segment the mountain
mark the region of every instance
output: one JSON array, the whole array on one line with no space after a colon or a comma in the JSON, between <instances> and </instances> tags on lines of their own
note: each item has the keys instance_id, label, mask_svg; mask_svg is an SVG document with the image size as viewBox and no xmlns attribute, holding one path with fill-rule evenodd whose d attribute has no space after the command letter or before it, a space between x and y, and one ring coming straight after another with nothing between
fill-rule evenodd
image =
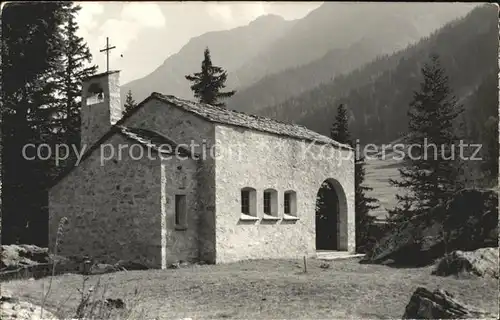
<instances>
[{"instance_id":1,"label":"mountain","mask_svg":"<svg viewBox=\"0 0 500 320\"><path fill-rule=\"evenodd\" d=\"M280 103L289 98L300 94L330 80L338 75L347 73L374 59L379 55L390 54L407 46L453 19L464 15L473 8L470 4L453 6L447 4L396 3L325 3L295 24L286 34L234 73L230 73L230 78L239 80L238 93L228 101L228 108L252 113L266 106Z\"/></svg>"},{"instance_id":2,"label":"mountain","mask_svg":"<svg viewBox=\"0 0 500 320\"><path fill-rule=\"evenodd\" d=\"M252 21L249 25L228 30L209 32L191 39L179 52L167 58L161 66L146 76L123 85L121 90L123 102L129 89L131 90L136 101L140 101L150 95L153 91L169 93L183 98L192 99L192 94L189 83L184 76L200 70L204 49L208 46L211 52L212 60L215 65L220 65L227 70L236 70L244 63L264 50L294 25L295 21L287 21L276 15L266 15Z\"/></svg>"},{"instance_id":3,"label":"mountain","mask_svg":"<svg viewBox=\"0 0 500 320\"><path fill-rule=\"evenodd\" d=\"M466 17L452 22L415 44L390 56L383 56L351 73L337 77L331 81L274 106L262 109L258 114L275 118L279 120L298 123L323 134L328 134L338 105L344 102L351 113L350 126L353 136L366 143L384 143L398 138L402 132L406 132L408 106L414 91L418 89L421 79L420 70L430 53L438 53L442 58L442 63L450 79L450 84L456 95L464 101L472 101L463 98L471 95L490 71L497 69L498 35L498 8L492 5L484 5L473 10ZM469 109L475 107L470 104Z\"/></svg>"},{"instance_id":4,"label":"mountain","mask_svg":"<svg viewBox=\"0 0 500 320\"><path fill-rule=\"evenodd\" d=\"M327 81L339 73L349 71L381 53L390 53L407 45L453 18L465 13L471 5L465 4L432 4L432 9L429 14L429 4L397 3L324 3L300 20L288 21L277 15L267 15L257 18L248 25L229 30L209 32L192 39L177 53L167 58L162 65L146 76L126 84L122 88L123 99L130 88L136 101L140 101L154 91L172 94L185 98L193 99L188 83L184 76L200 69L204 50L207 45L210 49L213 62L228 71L227 89L242 90L266 76L270 76L284 70L312 64L308 72L309 77L296 78L300 85L292 87L294 92L298 92L295 88L303 86L308 90L313 85ZM317 70L322 70L323 74L316 79ZM241 105L246 105L249 99L241 99ZM265 100L276 103L284 100ZM314 61L324 58L326 63ZM235 105L240 106L239 100L235 100Z\"/></svg>"},{"instance_id":5,"label":"mountain","mask_svg":"<svg viewBox=\"0 0 500 320\"><path fill-rule=\"evenodd\" d=\"M234 97L229 100L227 104L230 109L252 113L254 113L267 106L278 104L292 97L300 94L331 80L340 75L348 73L380 56L392 53L398 49L406 47L401 42L417 41L420 37L414 35L406 40L401 39L405 37L400 34L391 38L387 38L387 42L365 37L347 48L338 49L334 49L330 51L321 58L304 65L286 70L278 73L266 76L262 79L249 87L239 90Z\"/></svg>"}]
</instances>

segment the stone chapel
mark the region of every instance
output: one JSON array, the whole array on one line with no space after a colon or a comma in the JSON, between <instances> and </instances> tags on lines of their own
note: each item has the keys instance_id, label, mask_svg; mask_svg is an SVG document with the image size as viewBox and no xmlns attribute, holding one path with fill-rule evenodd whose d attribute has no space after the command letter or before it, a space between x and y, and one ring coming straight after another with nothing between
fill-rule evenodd
<instances>
[{"instance_id":1,"label":"stone chapel","mask_svg":"<svg viewBox=\"0 0 500 320\"><path fill-rule=\"evenodd\" d=\"M113 263L119 260L139 261L153 268L166 268L169 264L181 261L203 261L209 263L223 263L245 259L314 257L318 249L355 253L354 174L354 152L351 148L299 125L288 124L219 107L197 103L154 92L123 117L123 106L120 100L119 71L110 71L87 78L83 84L81 119L81 146L85 151L80 162L58 177L49 191L49 249L54 250L57 238L57 252L63 255L88 255L103 263ZM336 196L337 205L332 208L332 218L324 228L318 229L316 225L316 201L318 192L324 181L330 185ZM62 237L57 237L58 227L63 216L67 218ZM320 236L329 241L320 249L317 245Z\"/></svg>"}]
</instances>

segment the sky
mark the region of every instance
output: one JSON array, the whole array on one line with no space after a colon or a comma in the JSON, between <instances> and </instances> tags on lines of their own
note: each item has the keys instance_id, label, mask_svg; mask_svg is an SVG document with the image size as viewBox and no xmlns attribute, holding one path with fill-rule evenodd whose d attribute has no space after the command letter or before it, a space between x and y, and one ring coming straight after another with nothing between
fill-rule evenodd
<instances>
[{"instance_id":1,"label":"sky","mask_svg":"<svg viewBox=\"0 0 500 320\"><path fill-rule=\"evenodd\" d=\"M299 19L306 15L312 10L320 6L321 2L206 2L188 1L190 2L77 2L82 8L78 15L79 35L85 39L93 56L93 63L99 66L98 72L106 72L106 54L99 51L106 46L106 37L109 37L110 46L117 46L110 53L110 70L120 70L120 80L122 84L145 76L162 64L164 60L181 49L192 38L211 31L232 29L239 26L246 25L260 16L270 14L280 15L287 20Z\"/></svg>"}]
</instances>

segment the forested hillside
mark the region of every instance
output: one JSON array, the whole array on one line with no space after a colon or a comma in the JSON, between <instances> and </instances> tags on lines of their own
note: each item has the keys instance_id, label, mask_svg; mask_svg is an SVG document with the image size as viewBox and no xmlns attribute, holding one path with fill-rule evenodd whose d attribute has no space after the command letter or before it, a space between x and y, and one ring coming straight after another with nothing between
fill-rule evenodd
<instances>
[{"instance_id":1,"label":"forested hillside","mask_svg":"<svg viewBox=\"0 0 500 320\"><path fill-rule=\"evenodd\" d=\"M498 15L496 6L485 5L475 9L464 18L450 23L426 38L389 57L385 56L345 76L336 77L333 81L319 86L283 103L263 109L259 114L290 122L300 123L323 134L328 134L338 104L344 103L350 111L350 126L354 136L364 142L388 142L398 138L402 132L406 131L407 120L406 113L414 90L418 89L421 78L420 69L431 53L438 53L443 59L443 65L450 79L450 84L459 98L474 96L476 89L491 71L497 69L498 25ZM476 108L475 99L462 99L468 110ZM485 81L483 87L491 86L496 84ZM469 122L483 121L473 117ZM491 114L488 110L486 118Z\"/></svg>"},{"instance_id":2,"label":"forested hillside","mask_svg":"<svg viewBox=\"0 0 500 320\"><path fill-rule=\"evenodd\" d=\"M228 30L208 32L192 39L177 53L167 58L163 64L146 76L123 85L122 90L122 102L129 89L138 103L154 91L175 95L182 98L193 99L186 76L199 69L205 47L209 47L213 63L224 68L228 72L227 89L237 89L237 95L228 100L228 108L253 113L252 105L260 108L279 103L328 81L339 74L348 72L374 59L378 54L391 53L417 41L450 20L462 16L468 12L474 4L460 4L452 5L439 3L433 4L433 10L429 11L427 4L411 3L324 3L304 17L296 20L288 21L277 15L263 15L247 25ZM165 44L168 45L168 39L164 39Z\"/></svg>"},{"instance_id":3,"label":"forested hillside","mask_svg":"<svg viewBox=\"0 0 500 320\"><path fill-rule=\"evenodd\" d=\"M228 107L235 110L251 113L268 106L278 104L329 81L342 74L346 74L384 54L391 54L426 36L454 18L462 17L473 8L469 5L462 5L451 8L445 4L436 4L430 12L427 5L416 3L385 3L379 4L369 3L357 4L325 3L300 21L272 46L230 76L239 78L241 86L235 96L228 101ZM246 73L259 74L260 68L263 78L249 85L253 81Z\"/></svg>"}]
</instances>

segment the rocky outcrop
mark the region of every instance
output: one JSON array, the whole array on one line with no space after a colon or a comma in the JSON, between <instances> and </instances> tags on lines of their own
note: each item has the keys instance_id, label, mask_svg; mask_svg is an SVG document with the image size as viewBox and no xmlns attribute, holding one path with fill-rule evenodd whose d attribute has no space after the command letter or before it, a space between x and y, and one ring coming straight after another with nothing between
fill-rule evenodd
<instances>
[{"instance_id":1,"label":"rocky outcrop","mask_svg":"<svg viewBox=\"0 0 500 320\"><path fill-rule=\"evenodd\" d=\"M449 293L443 290L439 289L432 292L422 287L418 287L412 296L404 312L403 319L463 319L467 318L482 319L488 318L496 319L497 317L487 313L487 312L465 305L457 300Z\"/></svg>"},{"instance_id":2,"label":"rocky outcrop","mask_svg":"<svg viewBox=\"0 0 500 320\"><path fill-rule=\"evenodd\" d=\"M474 251L459 251L461 250L454 251L446 255L438 262L434 271L433 272L434 275L442 276L466 274L471 274L475 276L499 278L499 248L482 248Z\"/></svg>"},{"instance_id":3,"label":"rocky outcrop","mask_svg":"<svg viewBox=\"0 0 500 320\"><path fill-rule=\"evenodd\" d=\"M75 317L77 319L110 319L115 310L120 309L125 309L126 305L124 301L119 298L115 299L110 298L103 299L92 301L86 299L81 301L77 309ZM90 299L90 295L86 297Z\"/></svg>"},{"instance_id":4,"label":"rocky outcrop","mask_svg":"<svg viewBox=\"0 0 500 320\"><path fill-rule=\"evenodd\" d=\"M96 261L90 257L82 256L75 256L65 257L49 254L47 248L43 248L33 245L3 245L2 247L0 266L0 281L3 281L22 278L33 278L37 279L54 274L72 273L89 275L93 275L109 273L120 271L139 270L145 270L150 268L146 265L136 261L129 261L121 260L114 264L104 264Z\"/></svg>"},{"instance_id":5,"label":"rocky outcrop","mask_svg":"<svg viewBox=\"0 0 500 320\"><path fill-rule=\"evenodd\" d=\"M39 264L48 263L50 259L49 254L47 248L43 248L33 245L1 245L1 253L0 270L13 270L21 267Z\"/></svg>"},{"instance_id":6,"label":"rocky outcrop","mask_svg":"<svg viewBox=\"0 0 500 320\"><path fill-rule=\"evenodd\" d=\"M81 268L81 262L77 259L58 256L49 253L47 248L44 248L33 245L2 245L1 249L0 274L0 281L22 278L39 278L54 274L58 274L70 272L78 273Z\"/></svg>"},{"instance_id":7,"label":"rocky outcrop","mask_svg":"<svg viewBox=\"0 0 500 320\"><path fill-rule=\"evenodd\" d=\"M383 263L389 261L399 264L404 264L416 266L430 264L444 255L445 251L460 250L472 251L482 247L498 247L498 197L496 192L489 190L464 189L459 192L444 206L435 208L427 213L400 224L387 235L380 240L365 256L362 262L367 263Z\"/></svg>"},{"instance_id":8,"label":"rocky outcrop","mask_svg":"<svg viewBox=\"0 0 500 320\"><path fill-rule=\"evenodd\" d=\"M2 290L2 295L0 298L0 318L3 320L56 320L60 319L52 313L44 309L39 306L29 302L21 300L15 297L10 293Z\"/></svg>"}]
</instances>

